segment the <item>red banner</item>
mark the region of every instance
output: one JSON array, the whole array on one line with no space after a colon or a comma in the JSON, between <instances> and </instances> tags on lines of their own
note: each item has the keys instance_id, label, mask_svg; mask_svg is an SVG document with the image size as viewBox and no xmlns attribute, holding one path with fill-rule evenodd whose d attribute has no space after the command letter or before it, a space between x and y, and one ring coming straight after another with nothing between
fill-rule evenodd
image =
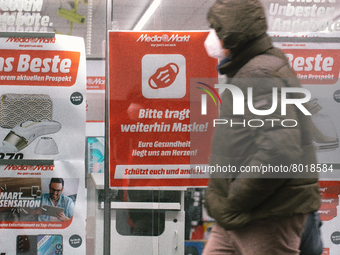
<instances>
[{"instance_id":1,"label":"red banner","mask_svg":"<svg viewBox=\"0 0 340 255\"><path fill-rule=\"evenodd\" d=\"M199 96L196 103L191 102L192 91L200 91L195 87L190 86L191 78L217 78L216 64L218 60L210 58L206 53L203 44L209 32L161 32L144 32L109 32L110 81L110 179L111 187L130 186L207 186L207 177L191 165L192 161L207 165L212 129L208 122L198 117L199 121L193 121L193 115L199 115L201 109ZM199 136L199 145L193 146L193 137Z\"/></svg>"}]
</instances>

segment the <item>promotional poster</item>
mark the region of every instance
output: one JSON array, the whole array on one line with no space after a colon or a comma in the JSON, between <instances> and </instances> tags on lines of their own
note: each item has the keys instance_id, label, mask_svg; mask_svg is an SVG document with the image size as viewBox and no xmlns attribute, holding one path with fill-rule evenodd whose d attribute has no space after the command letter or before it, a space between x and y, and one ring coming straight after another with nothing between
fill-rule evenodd
<instances>
[{"instance_id":1,"label":"promotional poster","mask_svg":"<svg viewBox=\"0 0 340 255\"><path fill-rule=\"evenodd\" d=\"M322 164L326 164L333 169L332 172L325 173L321 171L319 175L320 181L320 189L322 205L319 211L320 217L323 223L321 230L324 244L324 255L336 254L340 253L339 240L340 233L338 228L339 224L339 196L340 192L339 173L340 164L339 157L339 144L340 124L339 120L340 114L338 109L340 101L339 96L340 47L338 43L275 43L275 45L284 51L291 66L295 72L302 86L311 92L312 99L306 104L310 112L313 125L313 141L317 154L318 163Z\"/></svg>"},{"instance_id":2,"label":"promotional poster","mask_svg":"<svg viewBox=\"0 0 340 255\"><path fill-rule=\"evenodd\" d=\"M1 51L0 64L0 91L1 95L0 106L0 137L1 141L0 154L2 161L0 168L0 232L2 237L0 241L0 253L11 254L85 254L85 204L84 185L85 164L84 160L85 148L85 135L86 69L84 43L83 38L57 35L53 38L0 38Z\"/></svg>"},{"instance_id":3,"label":"promotional poster","mask_svg":"<svg viewBox=\"0 0 340 255\"><path fill-rule=\"evenodd\" d=\"M337 0L262 0L262 2L266 12L268 27L268 31L271 35L279 37L293 36L308 37L340 37L340 7Z\"/></svg>"},{"instance_id":4,"label":"promotional poster","mask_svg":"<svg viewBox=\"0 0 340 255\"><path fill-rule=\"evenodd\" d=\"M203 116L197 121L192 122L192 115L200 115L201 111L200 91L197 87L203 87L204 78L217 78L217 60L209 57L206 52L203 45L209 32L173 31L162 31L154 32L148 31L144 32L109 32L110 75L109 79L110 111L110 187L128 186L207 186L207 174L196 170L190 165L194 163L208 164L208 153L213 127L208 125L208 117ZM193 93L197 93L197 101L194 106L190 99ZM195 84L191 82L191 78L201 78ZM193 140L200 142L193 147Z\"/></svg>"}]
</instances>

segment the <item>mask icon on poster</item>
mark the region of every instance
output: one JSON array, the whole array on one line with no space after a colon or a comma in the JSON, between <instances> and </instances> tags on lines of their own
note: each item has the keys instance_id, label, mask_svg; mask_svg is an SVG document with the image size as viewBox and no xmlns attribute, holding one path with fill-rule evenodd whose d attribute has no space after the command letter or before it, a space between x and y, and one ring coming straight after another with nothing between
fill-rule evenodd
<instances>
[{"instance_id":1,"label":"mask icon on poster","mask_svg":"<svg viewBox=\"0 0 340 255\"><path fill-rule=\"evenodd\" d=\"M177 64L173 63L170 63L165 66L158 69L157 70L150 78L148 82L149 86L154 89L165 88L171 86L174 82L179 72L179 68Z\"/></svg>"},{"instance_id":2,"label":"mask icon on poster","mask_svg":"<svg viewBox=\"0 0 340 255\"><path fill-rule=\"evenodd\" d=\"M186 66L186 59L183 55L179 54L145 54L142 59L141 80L142 84L142 94L144 98L153 99L178 99L182 98L186 95L187 91L187 81L186 77L187 73Z\"/></svg>"}]
</instances>

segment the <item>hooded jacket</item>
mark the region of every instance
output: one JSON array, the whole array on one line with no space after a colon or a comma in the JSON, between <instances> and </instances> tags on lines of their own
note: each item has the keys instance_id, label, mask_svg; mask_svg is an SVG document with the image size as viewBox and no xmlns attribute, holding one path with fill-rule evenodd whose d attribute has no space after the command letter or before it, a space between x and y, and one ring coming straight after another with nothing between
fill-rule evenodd
<instances>
[{"instance_id":1,"label":"hooded jacket","mask_svg":"<svg viewBox=\"0 0 340 255\"><path fill-rule=\"evenodd\" d=\"M209 214L223 227L228 230L241 228L255 221L276 217L284 217L299 214L305 214L318 210L320 203L319 187L316 173L307 173L305 167L302 174L297 173L297 166L304 167L316 166L316 158L312 140L311 119L293 104L286 104L286 115L281 115L281 88L300 88L299 82L290 67L283 52L272 45L271 40L266 33L267 26L263 9L259 1L251 0L219 0L211 7L208 13L208 20L212 28L216 30L219 39L223 41L225 48L230 50L230 60L219 67L219 72L228 76L228 84L236 85L243 92L244 98L244 115L233 115L233 95L229 89L225 90L221 96L222 102L219 119L228 120L227 125L216 125L210 160L210 166L232 166L237 171L230 173L226 172L213 174L210 179L205 198L205 205ZM259 115L252 113L258 110L270 110L276 95L273 91L277 88L277 109L268 115ZM286 94L290 98L304 98L300 93ZM252 99L253 111L248 110L248 96ZM252 87L252 96L248 95L248 87ZM295 120L289 124L289 120Z\"/></svg>"}]
</instances>

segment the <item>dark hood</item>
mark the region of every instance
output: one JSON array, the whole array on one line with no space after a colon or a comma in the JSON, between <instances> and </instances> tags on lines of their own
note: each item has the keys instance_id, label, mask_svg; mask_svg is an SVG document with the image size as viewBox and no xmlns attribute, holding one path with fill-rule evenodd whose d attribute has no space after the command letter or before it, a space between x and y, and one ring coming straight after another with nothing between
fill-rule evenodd
<instances>
[{"instance_id":1,"label":"dark hood","mask_svg":"<svg viewBox=\"0 0 340 255\"><path fill-rule=\"evenodd\" d=\"M211 27L215 29L220 40L224 41L224 48L229 49L235 54L238 48L240 48L255 39L266 33L267 27L265 12L259 0L217 0L210 9L207 15L208 21Z\"/></svg>"}]
</instances>

